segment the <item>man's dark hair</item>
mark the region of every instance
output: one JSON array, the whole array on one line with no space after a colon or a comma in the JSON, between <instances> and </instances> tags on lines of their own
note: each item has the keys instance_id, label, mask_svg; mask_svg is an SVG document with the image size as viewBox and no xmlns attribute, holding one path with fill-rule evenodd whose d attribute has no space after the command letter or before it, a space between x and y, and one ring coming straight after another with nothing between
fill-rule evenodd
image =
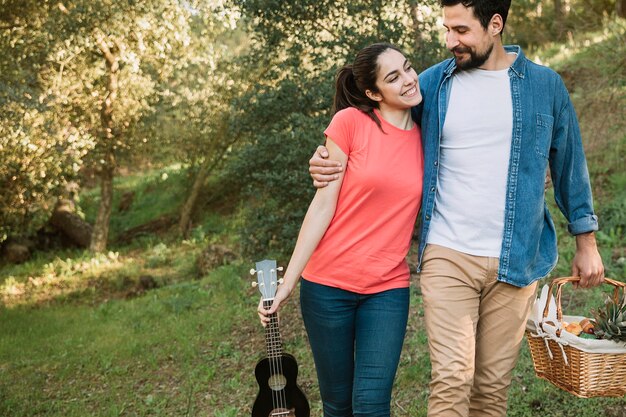
<instances>
[{"instance_id":1,"label":"man's dark hair","mask_svg":"<svg viewBox=\"0 0 626 417\"><path fill-rule=\"evenodd\" d=\"M499 14L502 18L504 28L507 18L509 9L511 4L511 0L440 0L440 6L445 7L454 6L461 3L464 7L473 9L474 16L480 21L481 25L486 30L490 21L494 14Z\"/></svg>"}]
</instances>

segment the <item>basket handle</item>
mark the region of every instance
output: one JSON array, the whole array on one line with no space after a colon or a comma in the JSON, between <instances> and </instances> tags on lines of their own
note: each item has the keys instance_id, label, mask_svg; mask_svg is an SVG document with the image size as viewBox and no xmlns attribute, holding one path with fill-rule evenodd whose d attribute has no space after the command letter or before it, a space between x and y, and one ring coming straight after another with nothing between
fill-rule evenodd
<instances>
[{"instance_id":1,"label":"basket handle","mask_svg":"<svg viewBox=\"0 0 626 417\"><path fill-rule=\"evenodd\" d=\"M547 298L543 313L543 319L546 319L548 315L551 296L553 296L553 289L556 285L556 290L555 301L557 309L557 318L558 322L562 322L562 311L561 300L562 286L567 283L574 283L580 281L580 277L574 276L567 277L555 278L550 284ZM605 277L603 283L614 286L613 297L616 303L619 299L619 290L626 291L626 284L622 282ZM560 337L561 329L557 329L557 336Z\"/></svg>"}]
</instances>

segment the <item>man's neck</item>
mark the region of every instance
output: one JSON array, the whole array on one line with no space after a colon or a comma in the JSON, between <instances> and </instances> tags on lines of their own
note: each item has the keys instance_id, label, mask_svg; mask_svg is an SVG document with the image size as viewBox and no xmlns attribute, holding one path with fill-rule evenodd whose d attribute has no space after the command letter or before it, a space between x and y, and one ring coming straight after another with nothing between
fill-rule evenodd
<instances>
[{"instance_id":1,"label":"man's neck","mask_svg":"<svg viewBox=\"0 0 626 417\"><path fill-rule=\"evenodd\" d=\"M508 68L512 65L516 58L517 54L508 54L505 49L501 42L497 42L493 47L492 53L485 63L478 68L491 71L503 70Z\"/></svg>"}]
</instances>

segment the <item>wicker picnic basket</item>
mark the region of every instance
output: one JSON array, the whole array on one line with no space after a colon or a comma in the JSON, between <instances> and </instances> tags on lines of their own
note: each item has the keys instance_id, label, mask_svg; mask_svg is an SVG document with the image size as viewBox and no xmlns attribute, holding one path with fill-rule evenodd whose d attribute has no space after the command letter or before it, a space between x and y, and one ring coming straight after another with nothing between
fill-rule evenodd
<instances>
[{"instance_id":1,"label":"wicker picnic basket","mask_svg":"<svg viewBox=\"0 0 626 417\"><path fill-rule=\"evenodd\" d=\"M543 318L535 329L529 319L526 330L526 334L536 375L547 380L556 386L581 398L600 397L620 397L626 395L626 345L606 340L590 340L580 339L580 347L576 336L561 333L561 326L557 323L562 323L563 317L561 306L561 289L564 284L579 281L578 277L555 278L550 284L543 313ZM555 298L557 324L546 320L554 288L556 288ZM625 292L626 284L605 277L605 283L614 286L613 297L618 298L620 289ZM568 320L574 316L564 316Z\"/></svg>"}]
</instances>

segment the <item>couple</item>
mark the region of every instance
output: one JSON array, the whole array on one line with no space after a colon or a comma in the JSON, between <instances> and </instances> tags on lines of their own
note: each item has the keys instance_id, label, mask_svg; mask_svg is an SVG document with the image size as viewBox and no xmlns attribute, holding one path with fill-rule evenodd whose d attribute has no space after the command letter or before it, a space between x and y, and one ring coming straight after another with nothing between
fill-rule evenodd
<instances>
[{"instance_id":1,"label":"couple","mask_svg":"<svg viewBox=\"0 0 626 417\"><path fill-rule=\"evenodd\" d=\"M307 212L293 254L270 311L258 306L262 323L288 298L301 277L301 310L314 357L325 416L390 416L391 391L405 333L409 304L409 270L405 261L415 220L421 206L422 226L418 265L432 368L428 416L505 416L507 394L537 282L551 271L557 260L556 233L544 201L544 179L549 166L557 203L569 223L568 229L576 238L577 247L571 274L581 276L580 287L596 286L603 281L603 268L593 233L598 228L592 205L590 185L576 115L559 75L526 59L519 47L504 47L501 38L511 0L442 0L447 47L455 56L417 75L402 53L389 44L373 44L360 51L352 64L338 72L332 120L325 132L327 143L311 160L311 172L319 188Z\"/></svg>"}]
</instances>

